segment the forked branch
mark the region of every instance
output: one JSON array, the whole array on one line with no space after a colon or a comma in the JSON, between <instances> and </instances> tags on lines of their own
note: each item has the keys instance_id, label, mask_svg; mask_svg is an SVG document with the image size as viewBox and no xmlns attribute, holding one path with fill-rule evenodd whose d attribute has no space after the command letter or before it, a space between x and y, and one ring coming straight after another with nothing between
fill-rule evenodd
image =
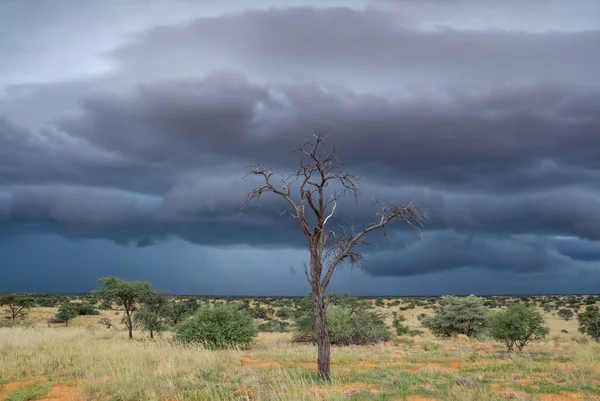
<instances>
[{"instance_id":1,"label":"forked branch","mask_svg":"<svg viewBox=\"0 0 600 401\"><path fill-rule=\"evenodd\" d=\"M356 234L352 234L337 242L332 249L334 256L328 266L325 276L321 282L321 287L323 290L327 287L336 268L345 260L349 260L352 266L355 266L361 269L364 258L361 252L355 249L359 245L373 246L365 241L365 239L368 233L380 229L384 230L384 236L388 237L385 232L386 225L395 220L401 221L409 225L416 236L420 238L421 230L427 215L421 213L418 209L412 202L408 205L391 207L383 202L376 201L381 207L379 214L380 218L379 222L369 225Z\"/></svg>"}]
</instances>

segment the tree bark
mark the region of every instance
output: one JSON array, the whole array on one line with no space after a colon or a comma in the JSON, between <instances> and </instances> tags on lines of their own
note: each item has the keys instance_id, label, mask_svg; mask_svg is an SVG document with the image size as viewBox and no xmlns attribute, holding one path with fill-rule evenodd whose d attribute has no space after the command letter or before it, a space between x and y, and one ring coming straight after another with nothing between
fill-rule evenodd
<instances>
[{"instance_id":1,"label":"tree bark","mask_svg":"<svg viewBox=\"0 0 600 401\"><path fill-rule=\"evenodd\" d=\"M126 310L126 319L128 331L128 336L129 340L133 340L132 329L133 323L132 325L132 320L130 312Z\"/></svg>"},{"instance_id":2,"label":"tree bark","mask_svg":"<svg viewBox=\"0 0 600 401\"><path fill-rule=\"evenodd\" d=\"M150 338L153 339L154 339L153 330L150 330Z\"/></svg>"},{"instance_id":3,"label":"tree bark","mask_svg":"<svg viewBox=\"0 0 600 401\"><path fill-rule=\"evenodd\" d=\"M314 311L315 313L315 322L318 352L318 377L325 380L330 380L330 358L331 348L329 335L326 323L326 309L323 300L323 293L319 290L313 292L315 305Z\"/></svg>"}]
</instances>

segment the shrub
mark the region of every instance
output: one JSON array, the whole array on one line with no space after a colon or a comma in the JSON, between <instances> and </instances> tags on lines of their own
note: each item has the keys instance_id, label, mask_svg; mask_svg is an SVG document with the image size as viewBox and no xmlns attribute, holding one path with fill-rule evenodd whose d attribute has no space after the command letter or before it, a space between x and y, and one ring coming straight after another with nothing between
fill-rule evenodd
<instances>
[{"instance_id":1,"label":"shrub","mask_svg":"<svg viewBox=\"0 0 600 401\"><path fill-rule=\"evenodd\" d=\"M247 312L232 305L218 304L213 307L207 306L203 306L198 309L195 314L189 317L176 327L175 339L184 343L200 344L210 349L222 348L238 346L245 347L249 346L253 341L257 334L257 329L254 324L252 318Z\"/></svg>"},{"instance_id":2,"label":"shrub","mask_svg":"<svg viewBox=\"0 0 600 401\"><path fill-rule=\"evenodd\" d=\"M290 308L284 307L283 307L276 312L275 315L276 316L282 319L288 319L292 316L292 312Z\"/></svg>"},{"instance_id":3,"label":"shrub","mask_svg":"<svg viewBox=\"0 0 600 401\"><path fill-rule=\"evenodd\" d=\"M354 344L358 345L371 344L391 339L391 336L380 313L374 310L365 302L351 296L333 294L326 315L331 345L347 345ZM316 342L314 317L312 306L312 296L308 295L300 302L294 317L295 328L294 342Z\"/></svg>"},{"instance_id":4,"label":"shrub","mask_svg":"<svg viewBox=\"0 0 600 401\"><path fill-rule=\"evenodd\" d=\"M485 325L485 317L488 310L484 305L484 299L471 295L467 297L445 296L441 297L439 301L439 305L435 310L435 314L421 319L422 325L430 330L434 335L442 337L450 337L459 334L463 334L469 337L474 337L481 334Z\"/></svg>"},{"instance_id":5,"label":"shrub","mask_svg":"<svg viewBox=\"0 0 600 401\"><path fill-rule=\"evenodd\" d=\"M260 332L285 332L289 331L289 326L291 325L287 322L276 320L269 320L268 322L261 324L257 327Z\"/></svg>"},{"instance_id":6,"label":"shrub","mask_svg":"<svg viewBox=\"0 0 600 401\"><path fill-rule=\"evenodd\" d=\"M600 311L597 309L590 309L578 314L579 329L578 329L581 333L589 335L597 342L600 342Z\"/></svg>"},{"instance_id":7,"label":"shrub","mask_svg":"<svg viewBox=\"0 0 600 401\"><path fill-rule=\"evenodd\" d=\"M566 321L568 321L574 316L574 312L570 309L560 309L557 313L557 315Z\"/></svg>"},{"instance_id":8,"label":"shrub","mask_svg":"<svg viewBox=\"0 0 600 401\"><path fill-rule=\"evenodd\" d=\"M104 300L103 300L99 307L99 309L104 310L112 310L112 304L110 301Z\"/></svg>"},{"instance_id":9,"label":"shrub","mask_svg":"<svg viewBox=\"0 0 600 401\"><path fill-rule=\"evenodd\" d=\"M515 347L520 351L530 342L540 340L550 331L544 326L545 322L544 318L534 307L530 307L520 304L511 304L505 312L496 312L489 315L487 322L491 336L495 339L505 344L509 352L513 351Z\"/></svg>"},{"instance_id":10,"label":"shrub","mask_svg":"<svg viewBox=\"0 0 600 401\"><path fill-rule=\"evenodd\" d=\"M415 343L415 340L411 338L405 337L396 337L393 341L394 346L400 346L398 345L402 344L410 348L414 347Z\"/></svg>"},{"instance_id":11,"label":"shrub","mask_svg":"<svg viewBox=\"0 0 600 401\"><path fill-rule=\"evenodd\" d=\"M100 313L99 311L94 308L94 306L88 303L83 303L79 304L72 304L77 306L78 315L99 315Z\"/></svg>"},{"instance_id":12,"label":"shrub","mask_svg":"<svg viewBox=\"0 0 600 401\"><path fill-rule=\"evenodd\" d=\"M409 334L410 330L408 326L401 323L398 323L396 326L396 331L397 335L402 335Z\"/></svg>"},{"instance_id":13,"label":"shrub","mask_svg":"<svg viewBox=\"0 0 600 401\"><path fill-rule=\"evenodd\" d=\"M423 335L425 333L421 330L417 329L413 329L409 331L409 335L412 337L419 336Z\"/></svg>"},{"instance_id":14,"label":"shrub","mask_svg":"<svg viewBox=\"0 0 600 401\"><path fill-rule=\"evenodd\" d=\"M269 315L268 311L266 308L260 307L257 307L253 308L249 308L248 310L252 318L259 319L267 319Z\"/></svg>"},{"instance_id":15,"label":"shrub","mask_svg":"<svg viewBox=\"0 0 600 401\"><path fill-rule=\"evenodd\" d=\"M424 341L419 344L424 351L430 351L435 350L438 348L438 344L435 343L435 342L428 340L426 341Z\"/></svg>"},{"instance_id":16,"label":"shrub","mask_svg":"<svg viewBox=\"0 0 600 401\"><path fill-rule=\"evenodd\" d=\"M331 306L327 312L327 322L330 335L331 343L337 345L345 345L356 344L358 345L371 344L391 339L390 334L381 315L376 312L363 309L353 310L340 306Z\"/></svg>"},{"instance_id":17,"label":"shrub","mask_svg":"<svg viewBox=\"0 0 600 401\"><path fill-rule=\"evenodd\" d=\"M582 336L580 337L575 337L571 338L572 341L577 343L580 344L588 344L589 342L589 341L588 337Z\"/></svg>"},{"instance_id":18,"label":"shrub","mask_svg":"<svg viewBox=\"0 0 600 401\"><path fill-rule=\"evenodd\" d=\"M41 297L36 299L36 302L38 306L43 307L55 307L58 303L58 298L54 297Z\"/></svg>"}]
</instances>

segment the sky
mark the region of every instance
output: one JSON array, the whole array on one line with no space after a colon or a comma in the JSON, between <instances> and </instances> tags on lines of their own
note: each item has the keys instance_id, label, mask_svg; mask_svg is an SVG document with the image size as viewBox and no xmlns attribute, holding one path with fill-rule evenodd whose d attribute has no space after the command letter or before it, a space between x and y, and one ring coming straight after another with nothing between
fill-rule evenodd
<instances>
[{"instance_id":1,"label":"sky","mask_svg":"<svg viewBox=\"0 0 600 401\"><path fill-rule=\"evenodd\" d=\"M250 163L259 162L280 177L298 168L299 156L293 152L299 138L312 132L327 134L346 170L360 177L362 198L340 203L332 227L359 227L377 219L371 198L398 204L413 202L428 215L420 241L401 223L388 226L389 241L376 232L369 237L378 247L367 251L363 272L345 266L335 274L328 291L364 295L599 293L600 283L600 2L593 0L290 0L284 1L149 0L0 0L0 292L86 292L95 288L99 277L114 275L130 280L149 280L156 288L178 294L219 295L305 295L309 290L301 264L309 258L302 232L277 197L265 195L260 202L242 210L245 193L260 181L244 178Z\"/></svg>"}]
</instances>

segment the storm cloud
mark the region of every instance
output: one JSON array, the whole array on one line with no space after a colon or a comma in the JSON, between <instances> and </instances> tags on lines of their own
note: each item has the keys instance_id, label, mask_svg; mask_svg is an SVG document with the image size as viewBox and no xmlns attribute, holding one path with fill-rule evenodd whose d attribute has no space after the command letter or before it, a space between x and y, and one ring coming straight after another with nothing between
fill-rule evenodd
<instances>
[{"instance_id":1,"label":"storm cloud","mask_svg":"<svg viewBox=\"0 0 600 401\"><path fill-rule=\"evenodd\" d=\"M107 63L66 74L40 75L25 52L0 40L0 51L15 61L0 63L8 81L0 83L0 239L30 238L33 248L38 239L56 235L78 243L102 241L106 250L129 247L128 257L133 265L137 254L183 240L188 247L210 247L212 254L235 252L240 266L247 264L250 252L281 251L291 259L281 260L284 275L296 276L297 256L305 247L301 233L280 199L264 197L259 204L242 210L245 195L257 181L244 178L249 163L260 162L282 176L296 170L299 158L292 151L299 137L315 131L328 134L347 170L360 176L364 195L356 204L349 199L341 204L333 225L365 225L375 218L372 196L387 202L414 202L429 214L422 240L417 243L406 226L390 226L390 243L372 235L380 250L370 253L364 271L373 278L396 276L426 281L429 274L469 275L474 270L516 276L545 275L553 291L562 291L557 277L580 277L572 273L593 274L600 247L600 27L587 20L584 2L552 2L552 10L565 9L566 19L537 16L533 9L511 3L489 5L499 17L487 24L447 10L445 3L426 0L419 9L409 2L355 2L345 7L333 2L282 5L263 1L252 7L242 2L208 12L183 2L162 18L154 3L145 17L136 19L136 32L117 23L112 33L95 24L94 36L106 38L104 48L76 49L89 58L100 57ZM125 22L138 10L135 1L128 10L102 9ZM517 6L521 12L517 29L500 17ZM473 6L474 15L485 14L483 6L456 0L456 10ZM32 33L22 44L34 51L43 43ZM73 13L93 18L84 5L73 8ZM17 71L23 64L29 65L27 77ZM62 55L58 49L51 51L53 63ZM50 38L59 39L63 33L54 30ZM497 292L512 291L503 284Z\"/></svg>"}]
</instances>

